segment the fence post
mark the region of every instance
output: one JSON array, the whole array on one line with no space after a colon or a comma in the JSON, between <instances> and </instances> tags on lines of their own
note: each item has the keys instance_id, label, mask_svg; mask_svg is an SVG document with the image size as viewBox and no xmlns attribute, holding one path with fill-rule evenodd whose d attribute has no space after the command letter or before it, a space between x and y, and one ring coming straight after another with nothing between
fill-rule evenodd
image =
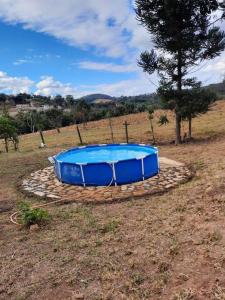
<instances>
[{"instance_id":1,"label":"fence post","mask_svg":"<svg viewBox=\"0 0 225 300\"><path fill-rule=\"evenodd\" d=\"M154 129L152 119L150 116L149 118L151 131L153 143L155 146L156 142L155 140Z\"/></svg>"},{"instance_id":2,"label":"fence post","mask_svg":"<svg viewBox=\"0 0 225 300\"><path fill-rule=\"evenodd\" d=\"M109 118L109 125L111 134L111 138L113 144L114 142L114 137L112 125L111 118Z\"/></svg>"},{"instance_id":3,"label":"fence post","mask_svg":"<svg viewBox=\"0 0 225 300\"><path fill-rule=\"evenodd\" d=\"M129 124L130 125L126 120L124 124L123 124L125 127L126 141L128 144L129 142L128 129Z\"/></svg>"},{"instance_id":4,"label":"fence post","mask_svg":"<svg viewBox=\"0 0 225 300\"><path fill-rule=\"evenodd\" d=\"M76 127L79 139L81 145L83 145L83 143L80 131L78 125Z\"/></svg>"},{"instance_id":5,"label":"fence post","mask_svg":"<svg viewBox=\"0 0 225 300\"><path fill-rule=\"evenodd\" d=\"M45 147L46 146L44 136L42 130L39 130L40 135L41 139L42 142L41 147Z\"/></svg>"}]
</instances>

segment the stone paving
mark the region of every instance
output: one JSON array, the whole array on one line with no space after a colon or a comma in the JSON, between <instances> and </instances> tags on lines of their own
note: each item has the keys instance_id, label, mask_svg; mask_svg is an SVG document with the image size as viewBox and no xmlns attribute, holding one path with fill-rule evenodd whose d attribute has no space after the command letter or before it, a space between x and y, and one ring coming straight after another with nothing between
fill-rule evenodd
<instances>
[{"instance_id":1,"label":"stone paving","mask_svg":"<svg viewBox=\"0 0 225 300\"><path fill-rule=\"evenodd\" d=\"M53 167L48 167L30 174L28 178L23 180L21 184L21 191L29 195L47 199L52 201L57 200L61 200L66 202L70 201L84 203L104 203L117 201L161 193L168 191L168 190L188 181L192 176L192 174L188 167L181 163L162 157L160 160L160 171L159 175L141 182L134 183L115 187L116 186L104 187L85 187L68 185L62 183L55 177Z\"/></svg>"}]
</instances>

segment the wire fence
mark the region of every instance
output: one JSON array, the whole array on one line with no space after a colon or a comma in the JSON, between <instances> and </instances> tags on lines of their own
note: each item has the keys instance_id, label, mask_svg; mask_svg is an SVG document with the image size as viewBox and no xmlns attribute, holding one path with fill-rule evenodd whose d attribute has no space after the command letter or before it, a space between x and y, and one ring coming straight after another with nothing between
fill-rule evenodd
<instances>
[{"instance_id":1,"label":"wire fence","mask_svg":"<svg viewBox=\"0 0 225 300\"><path fill-rule=\"evenodd\" d=\"M64 149L78 145L105 143L128 143L126 142L135 143L153 143L153 139L150 124L146 114L139 114L134 118L130 118L130 116L125 116L121 118L107 119L92 122L85 124L74 125L66 127L60 129L60 133L58 133L56 129L45 131L41 133L37 132L19 136L19 150L22 152L36 150L41 147L42 140L41 135L42 133L44 140L44 144L49 148L60 148ZM155 124L155 130L159 139L162 132L162 130L159 131L157 124ZM2 141L0 145L0 151L4 151L4 142ZM167 128L167 134L171 133L172 137L172 128ZM11 146L10 152L13 148Z\"/></svg>"},{"instance_id":2,"label":"wire fence","mask_svg":"<svg viewBox=\"0 0 225 300\"><path fill-rule=\"evenodd\" d=\"M153 140L151 129L151 125L147 113L142 113L89 122L85 124L74 125L61 128L59 134L56 129L45 131L43 133L45 143L48 148L57 148L56 151L83 144L127 143L127 142L134 143L147 143L152 144ZM225 135L224 122L225 115L224 102L220 101L210 112L200 117L193 119L193 135L197 138L210 137L220 133ZM174 113L167 111L163 111L157 110L154 114L154 118L152 121L156 140L156 144L170 143L174 140L175 124ZM19 152L37 151L40 148L42 140L39 132L19 136ZM162 113L168 115L169 123L165 126L159 126L159 118ZM182 133L184 134L188 129L188 122L182 122ZM4 140L0 140L0 152L5 152ZM15 151L12 143L10 146L10 152ZM78 129L80 133L80 137L79 138Z\"/></svg>"}]
</instances>

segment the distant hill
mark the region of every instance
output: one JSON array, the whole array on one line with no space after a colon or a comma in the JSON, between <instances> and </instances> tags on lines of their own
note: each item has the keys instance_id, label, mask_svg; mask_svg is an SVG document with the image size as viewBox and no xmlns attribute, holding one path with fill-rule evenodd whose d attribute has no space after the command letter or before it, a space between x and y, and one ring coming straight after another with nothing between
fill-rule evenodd
<instances>
[{"instance_id":1,"label":"distant hill","mask_svg":"<svg viewBox=\"0 0 225 300\"><path fill-rule=\"evenodd\" d=\"M80 99L83 99L88 102L93 102L100 99L109 100L113 100L113 97L110 96L106 94L92 94L85 96Z\"/></svg>"},{"instance_id":2,"label":"distant hill","mask_svg":"<svg viewBox=\"0 0 225 300\"><path fill-rule=\"evenodd\" d=\"M111 99L96 99L98 100L94 100L93 103L96 104L110 104L114 101Z\"/></svg>"},{"instance_id":3,"label":"distant hill","mask_svg":"<svg viewBox=\"0 0 225 300\"><path fill-rule=\"evenodd\" d=\"M211 88L209 89L217 93L217 95L221 98L225 97L225 80L221 81L223 82L208 85L208 86L205 87L207 88Z\"/></svg>"}]
</instances>

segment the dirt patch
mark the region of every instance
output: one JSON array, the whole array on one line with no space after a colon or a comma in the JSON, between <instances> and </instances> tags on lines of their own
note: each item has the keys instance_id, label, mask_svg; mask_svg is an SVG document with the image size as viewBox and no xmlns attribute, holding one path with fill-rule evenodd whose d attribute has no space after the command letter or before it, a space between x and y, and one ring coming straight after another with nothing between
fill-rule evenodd
<instances>
[{"instance_id":1,"label":"dirt patch","mask_svg":"<svg viewBox=\"0 0 225 300\"><path fill-rule=\"evenodd\" d=\"M49 207L49 212L52 217L51 222L45 227L38 231L31 232L24 229L19 229L9 222L9 212L1 212L0 217L0 299L73 299L79 296L89 300L100 299L150 299L157 300L190 299L205 300L224 299L225 291L225 276L224 272L225 262L225 196L224 192L225 168L225 137L221 135L211 141L207 140L178 146L166 145L160 147L160 155L183 162L196 171L195 177L184 185L180 185L162 195L140 197L138 201L130 201L119 203L88 206L74 203L67 205ZM1 192L0 200L8 202L15 207L18 200L25 200L25 196L17 193L16 186L19 176L48 167L47 157L57 152L59 148L40 150L36 152L1 154L0 158ZM209 131L220 132L224 129L224 121L215 117L221 113L217 109L222 109L222 102L208 115L194 123L196 133L203 137L207 138ZM40 202L39 198L27 198L31 203ZM225 110L221 112L223 119Z\"/></svg>"}]
</instances>

